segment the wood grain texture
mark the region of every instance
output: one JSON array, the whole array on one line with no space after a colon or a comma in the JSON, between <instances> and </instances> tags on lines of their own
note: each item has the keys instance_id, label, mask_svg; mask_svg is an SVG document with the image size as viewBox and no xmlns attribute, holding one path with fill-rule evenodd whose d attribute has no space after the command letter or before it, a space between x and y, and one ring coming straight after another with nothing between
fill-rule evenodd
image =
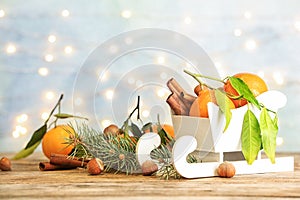
<instances>
[{"instance_id":1,"label":"wood grain texture","mask_svg":"<svg viewBox=\"0 0 300 200\"><path fill-rule=\"evenodd\" d=\"M300 198L300 153L294 154L287 154L295 157L295 172L272 173L248 175L237 175L230 179L215 177L211 178L191 179L170 180L166 181L153 177L147 177L140 175L130 175L105 173L98 176L94 176L88 175L85 169L79 169L56 171L39 171L38 163L46 159L40 154L35 154L25 159L17 161L12 161L12 171L6 172L0 170L0 199L52 199L56 198L73 199L120 199L124 198L131 199L195 199L226 199L261 198L269 199L280 198ZM0 156L5 156L1 153ZM277 154L281 156L284 154Z\"/></svg>"}]
</instances>

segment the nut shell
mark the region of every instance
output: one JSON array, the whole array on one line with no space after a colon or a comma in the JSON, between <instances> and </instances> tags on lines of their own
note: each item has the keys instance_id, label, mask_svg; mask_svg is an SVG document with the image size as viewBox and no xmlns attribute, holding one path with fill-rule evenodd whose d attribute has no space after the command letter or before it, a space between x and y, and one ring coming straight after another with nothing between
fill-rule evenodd
<instances>
[{"instance_id":1,"label":"nut shell","mask_svg":"<svg viewBox=\"0 0 300 200\"><path fill-rule=\"evenodd\" d=\"M101 173L104 169L104 163L98 158L94 158L88 162L87 166L87 170L90 175L97 175Z\"/></svg>"},{"instance_id":2,"label":"nut shell","mask_svg":"<svg viewBox=\"0 0 300 200\"><path fill-rule=\"evenodd\" d=\"M158 171L158 167L156 163L150 160L148 160L144 162L141 167L142 171L142 173L144 176L148 176L151 175L157 171Z\"/></svg>"},{"instance_id":3,"label":"nut shell","mask_svg":"<svg viewBox=\"0 0 300 200\"><path fill-rule=\"evenodd\" d=\"M236 171L234 165L231 163L226 161L222 163L221 163L217 169L217 172L220 177L229 178L233 177L234 176Z\"/></svg>"},{"instance_id":4,"label":"nut shell","mask_svg":"<svg viewBox=\"0 0 300 200\"><path fill-rule=\"evenodd\" d=\"M114 124L111 124L105 128L103 132L105 135L109 135L110 134L114 135L118 135L120 131L119 130L118 126Z\"/></svg>"},{"instance_id":5,"label":"nut shell","mask_svg":"<svg viewBox=\"0 0 300 200\"><path fill-rule=\"evenodd\" d=\"M2 157L0 161L0 169L3 171L11 171L11 161L6 157Z\"/></svg>"}]
</instances>

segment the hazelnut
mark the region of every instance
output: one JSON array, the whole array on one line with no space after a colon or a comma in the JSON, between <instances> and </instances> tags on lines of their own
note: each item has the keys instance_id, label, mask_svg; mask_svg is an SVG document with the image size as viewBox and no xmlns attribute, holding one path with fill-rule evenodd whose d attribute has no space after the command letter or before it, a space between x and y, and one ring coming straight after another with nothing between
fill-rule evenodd
<instances>
[{"instance_id":1,"label":"hazelnut","mask_svg":"<svg viewBox=\"0 0 300 200\"><path fill-rule=\"evenodd\" d=\"M150 175L156 172L157 170L158 172L158 167L156 163L151 160L148 160L144 162L141 167L142 171L142 173L145 177L146 176Z\"/></svg>"},{"instance_id":2,"label":"hazelnut","mask_svg":"<svg viewBox=\"0 0 300 200\"><path fill-rule=\"evenodd\" d=\"M10 160L6 157L2 157L0 161L0 169L3 171L11 171L11 164Z\"/></svg>"},{"instance_id":3,"label":"hazelnut","mask_svg":"<svg viewBox=\"0 0 300 200\"><path fill-rule=\"evenodd\" d=\"M234 165L231 163L226 161L222 163L221 163L217 169L217 172L220 177L230 178L234 176L236 171Z\"/></svg>"},{"instance_id":4,"label":"hazelnut","mask_svg":"<svg viewBox=\"0 0 300 200\"><path fill-rule=\"evenodd\" d=\"M87 170L90 175L97 175L101 173L104 169L104 165L103 161L98 158L94 158L88 162L87 165Z\"/></svg>"},{"instance_id":5,"label":"hazelnut","mask_svg":"<svg viewBox=\"0 0 300 200\"><path fill-rule=\"evenodd\" d=\"M103 132L105 135L110 135L108 134L117 135L120 133L118 126L114 124L111 124L105 128Z\"/></svg>"}]
</instances>

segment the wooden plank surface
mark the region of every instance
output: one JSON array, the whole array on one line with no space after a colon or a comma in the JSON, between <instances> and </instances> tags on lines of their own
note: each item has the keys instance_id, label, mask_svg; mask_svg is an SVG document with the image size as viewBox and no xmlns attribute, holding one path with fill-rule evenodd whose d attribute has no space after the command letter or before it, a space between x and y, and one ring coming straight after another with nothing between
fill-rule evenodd
<instances>
[{"instance_id":1,"label":"wooden plank surface","mask_svg":"<svg viewBox=\"0 0 300 200\"><path fill-rule=\"evenodd\" d=\"M295 154L283 154L295 157L295 172L289 172L247 175L237 175L232 178L228 179L218 177L197 179L161 180L155 177L148 177L140 175L130 175L105 173L98 176L92 176L88 175L85 169L80 169L57 171L39 171L38 162L46 160L41 154L35 154L25 159L17 161L12 161L12 166L13 170L8 172L0 171L0 199L52 199L56 198L73 199L120 199L124 198L131 199L206 199L240 199L244 198L273 199L277 197L282 198L300 198L300 153ZM5 154L0 154L1 158ZM281 153L277 155L283 156Z\"/></svg>"}]
</instances>

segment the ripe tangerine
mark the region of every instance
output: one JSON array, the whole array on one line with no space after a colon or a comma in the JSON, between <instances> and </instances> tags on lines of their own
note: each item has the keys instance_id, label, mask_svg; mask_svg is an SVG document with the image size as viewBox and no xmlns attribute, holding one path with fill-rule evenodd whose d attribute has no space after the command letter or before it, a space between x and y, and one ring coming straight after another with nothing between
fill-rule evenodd
<instances>
[{"instance_id":1,"label":"ripe tangerine","mask_svg":"<svg viewBox=\"0 0 300 200\"><path fill-rule=\"evenodd\" d=\"M264 80L257 75L250 73L237 73L239 74L235 74L234 77L239 78L245 82L245 83L249 88L255 97L256 97L260 94L267 91L269 89L268 88ZM233 88L229 80L227 80L224 86L224 90L229 94L235 96L240 96L237 91ZM247 101L244 99L237 99L231 98L231 99L235 106L237 108L247 104Z\"/></svg>"},{"instance_id":2,"label":"ripe tangerine","mask_svg":"<svg viewBox=\"0 0 300 200\"><path fill-rule=\"evenodd\" d=\"M57 125L57 126L51 129L43 136L42 143L42 150L45 156L49 158L50 160L51 153L62 154L66 155L70 154L73 148L73 145L71 145L67 144L67 139L74 137L75 132L73 128L67 125Z\"/></svg>"},{"instance_id":3,"label":"ripe tangerine","mask_svg":"<svg viewBox=\"0 0 300 200\"><path fill-rule=\"evenodd\" d=\"M216 101L215 95L213 90L207 89L205 89L200 91L198 96L194 102L192 104L190 108L189 115L190 116L199 117L208 118L208 112L207 103L210 102L217 104Z\"/></svg>"}]
</instances>

